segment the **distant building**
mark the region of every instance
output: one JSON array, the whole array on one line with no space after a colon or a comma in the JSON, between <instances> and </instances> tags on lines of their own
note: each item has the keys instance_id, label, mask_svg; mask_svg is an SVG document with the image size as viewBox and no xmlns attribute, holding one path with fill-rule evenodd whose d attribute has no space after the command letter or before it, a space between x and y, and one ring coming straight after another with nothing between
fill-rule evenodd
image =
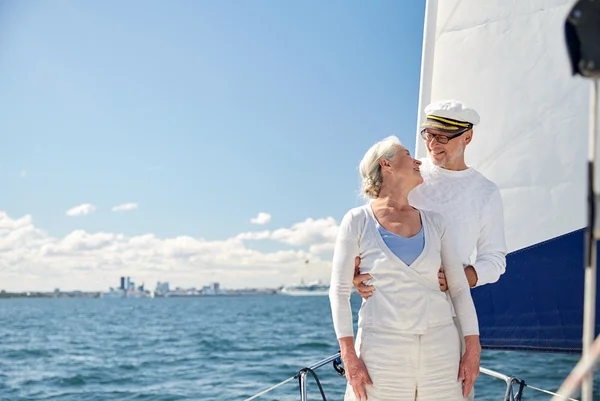
<instances>
[{"instance_id":1,"label":"distant building","mask_svg":"<svg viewBox=\"0 0 600 401\"><path fill-rule=\"evenodd\" d=\"M128 291L134 291L135 289L135 282L131 280L130 276L126 277L126 285L125 289Z\"/></svg>"},{"instance_id":2,"label":"distant building","mask_svg":"<svg viewBox=\"0 0 600 401\"><path fill-rule=\"evenodd\" d=\"M223 292L220 288L220 284L218 282L214 282L207 286L203 286L200 292L204 295L219 295L223 294Z\"/></svg>"},{"instance_id":3,"label":"distant building","mask_svg":"<svg viewBox=\"0 0 600 401\"><path fill-rule=\"evenodd\" d=\"M157 282L156 286L155 293L159 295L163 295L169 293L170 291L169 283L167 282Z\"/></svg>"}]
</instances>

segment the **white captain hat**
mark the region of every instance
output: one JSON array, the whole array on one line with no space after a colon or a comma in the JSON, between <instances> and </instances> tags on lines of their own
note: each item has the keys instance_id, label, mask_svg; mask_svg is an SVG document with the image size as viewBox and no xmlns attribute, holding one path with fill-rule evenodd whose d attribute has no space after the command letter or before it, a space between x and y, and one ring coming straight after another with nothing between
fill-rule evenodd
<instances>
[{"instance_id":1,"label":"white captain hat","mask_svg":"<svg viewBox=\"0 0 600 401\"><path fill-rule=\"evenodd\" d=\"M451 133L459 133L471 129L480 122L480 116L473 108L457 100L440 100L432 103L425 107L425 119L421 125L422 129L429 128Z\"/></svg>"}]
</instances>

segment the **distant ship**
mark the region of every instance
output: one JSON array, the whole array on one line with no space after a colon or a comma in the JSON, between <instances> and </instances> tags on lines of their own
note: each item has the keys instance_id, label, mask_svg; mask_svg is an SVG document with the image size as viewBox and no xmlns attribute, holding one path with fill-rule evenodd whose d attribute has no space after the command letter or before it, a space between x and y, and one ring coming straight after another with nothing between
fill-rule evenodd
<instances>
[{"instance_id":1,"label":"distant ship","mask_svg":"<svg viewBox=\"0 0 600 401\"><path fill-rule=\"evenodd\" d=\"M111 287L108 292L104 292L100 294L101 298L154 298L154 291L142 291L138 289L136 290L134 289L126 291L126 290L118 288L116 289Z\"/></svg>"},{"instance_id":2,"label":"distant ship","mask_svg":"<svg viewBox=\"0 0 600 401\"><path fill-rule=\"evenodd\" d=\"M321 280L316 281L305 285L303 281L298 285L291 285L283 287L280 293L284 295L297 296L319 296L328 295L330 286L321 282Z\"/></svg>"},{"instance_id":3,"label":"distant ship","mask_svg":"<svg viewBox=\"0 0 600 401\"><path fill-rule=\"evenodd\" d=\"M111 287L108 292L102 292L101 294L101 298L125 298L125 291L120 289L115 289Z\"/></svg>"}]
</instances>

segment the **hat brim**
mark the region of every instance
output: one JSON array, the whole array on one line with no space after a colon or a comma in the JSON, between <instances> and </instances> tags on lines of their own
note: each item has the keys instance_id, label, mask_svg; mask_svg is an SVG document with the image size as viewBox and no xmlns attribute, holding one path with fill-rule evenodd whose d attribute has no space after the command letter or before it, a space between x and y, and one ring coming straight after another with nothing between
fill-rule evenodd
<instances>
[{"instance_id":1,"label":"hat brim","mask_svg":"<svg viewBox=\"0 0 600 401\"><path fill-rule=\"evenodd\" d=\"M472 128L472 124L439 117L430 115L421 125L421 129L433 129L444 132L450 134L458 134L462 132L466 131Z\"/></svg>"},{"instance_id":2,"label":"hat brim","mask_svg":"<svg viewBox=\"0 0 600 401\"><path fill-rule=\"evenodd\" d=\"M466 131L470 128L459 127L446 125L435 122L425 121L421 126L422 129L431 129L453 135L458 134L462 132Z\"/></svg>"}]
</instances>

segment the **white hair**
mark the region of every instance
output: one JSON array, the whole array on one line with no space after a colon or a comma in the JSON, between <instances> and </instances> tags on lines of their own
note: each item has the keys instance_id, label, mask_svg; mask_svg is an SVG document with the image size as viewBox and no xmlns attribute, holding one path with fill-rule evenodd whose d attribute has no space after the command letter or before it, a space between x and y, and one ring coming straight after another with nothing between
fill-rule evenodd
<instances>
[{"instance_id":1,"label":"white hair","mask_svg":"<svg viewBox=\"0 0 600 401\"><path fill-rule=\"evenodd\" d=\"M382 183L382 174L379 163L381 159L392 159L395 155L399 147L404 147L396 136L390 136L371 146L364 156L359 165L359 170L362 181L361 189L361 193L368 198L374 199L378 198Z\"/></svg>"}]
</instances>

